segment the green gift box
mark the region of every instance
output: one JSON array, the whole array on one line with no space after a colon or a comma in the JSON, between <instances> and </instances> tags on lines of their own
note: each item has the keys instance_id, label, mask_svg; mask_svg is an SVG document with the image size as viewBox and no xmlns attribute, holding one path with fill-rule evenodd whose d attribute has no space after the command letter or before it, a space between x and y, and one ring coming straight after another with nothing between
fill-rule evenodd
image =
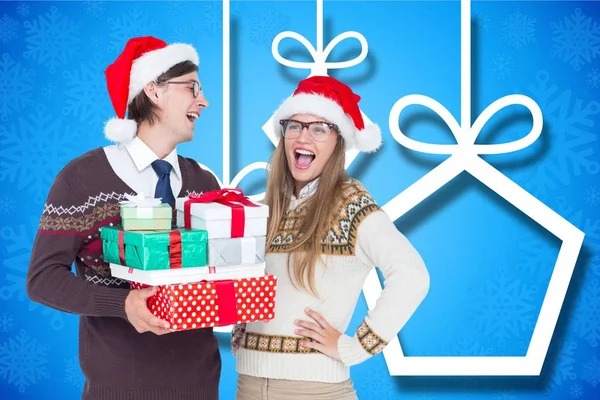
<instances>
[{"instance_id":1,"label":"green gift box","mask_svg":"<svg viewBox=\"0 0 600 400\"><path fill-rule=\"evenodd\" d=\"M160 204L155 206L142 206L122 205L120 209L120 213L122 220L122 226L125 231L133 230L171 230L173 210L169 204Z\"/></svg>"},{"instance_id":2,"label":"green gift box","mask_svg":"<svg viewBox=\"0 0 600 400\"><path fill-rule=\"evenodd\" d=\"M123 230L121 226L102 227L100 234L103 244L104 262L122 265L141 270L161 270L173 268L185 268L207 266L207 245L208 233L204 230L189 230L183 229L139 232Z\"/></svg>"}]
</instances>

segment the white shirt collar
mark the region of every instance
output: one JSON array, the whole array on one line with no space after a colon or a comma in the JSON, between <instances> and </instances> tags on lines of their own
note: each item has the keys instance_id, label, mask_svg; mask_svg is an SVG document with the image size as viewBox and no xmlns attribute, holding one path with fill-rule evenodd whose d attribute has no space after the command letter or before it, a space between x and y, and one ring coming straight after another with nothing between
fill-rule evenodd
<instances>
[{"instance_id":1,"label":"white shirt collar","mask_svg":"<svg viewBox=\"0 0 600 400\"><path fill-rule=\"evenodd\" d=\"M298 200L308 197L313 194L316 190L318 186L318 184L319 178L316 178L316 179L305 185L301 190L297 199ZM292 197L295 198L295 194L292 194Z\"/></svg>"},{"instance_id":2,"label":"white shirt collar","mask_svg":"<svg viewBox=\"0 0 600 400\"><path fill-rule=\"evenodd\" d=\"M159 158L146 143L137 137L134 138L134 139L125 145L125 147L139 172L143 171L150 166L153 162ZM181 179L181 173L178 160L177 150L175 149L163 159L172 165L174 171L179 179Z\"/></svg>"}]
</instances>

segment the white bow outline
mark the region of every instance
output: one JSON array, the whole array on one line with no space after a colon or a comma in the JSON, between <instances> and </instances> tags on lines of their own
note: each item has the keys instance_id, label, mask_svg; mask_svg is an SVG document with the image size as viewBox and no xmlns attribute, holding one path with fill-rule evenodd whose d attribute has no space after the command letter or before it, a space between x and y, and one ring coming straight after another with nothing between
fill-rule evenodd
<instances>
[{"instance_id":1,"label":"white bow outline","mask_svg":"<svg viewBox=\"0 0 600 400\"><path fill-rule=\"evenodd\" d=\"M500 154L518 151L527 147L537 140L541 134L543 126L543 118L541 110L535 101L525 95L513 94L501 98L493 102L481 113L472 126L461 126L446 108L434 99L421 95L408 95L397 101L392 108L389 118L389 125L391 133L395 140L405 147L415 151L432 154L447 154L455 156L464 155ZM417 141L405 135L397 125L402 111L407 107L412 105L421 105L430 109L443 119L453 134L456 140L456 144L436 144ZM505 143L495 144L475 144L476 139L487 122L498 112L502 109L514 105L521 105L525 107L531 112L533 122L531 131L520 139ZM470 92L467 101L470 108Z\"/></svg>"},{"instance_id":2,"label":"white bow outline","mask_svg":"<svg viewBox=\"0 0 600 400\"><path fill-rule=\"evenodd\" d=\"M317 29L316 48L302 35L296 32L290 31L280 32L274 39L272 43L272 53L274 58L281 64L288 67L298 69L311 69L309 77L314 75L325 76L330 69L340 69L352 67L359 64L366 58L368 51L368 44L365 38L361 33L354 31L348 31L337 35L323 50L323 0L317 0L316 25ZM351 60L338 62L327 62L327 59L334 48L343 41L350 38L357 39L361 46L361 52L358 56ZM279 52L279 45L283 39L293 39L302 44L312 57L313 62L303 62L290 60L283 57Z\"/></svg>"},{"instance_id":3,"label":"white bow outline","mask_svg":"<svg viewBox=\"0 0 600 400\"><path fill-rule=\"evenodd\" d=\"M389 125L393 138L408 149L431 154L450 154L449 158L397 195L382 207L392 221L396 220L419 204L462 172L467 172L560 239L562 243L531 339L526 356L415 356L405 357L397 337L393 338L383 351L390 374L398 376L517 376L540 375L583 241L584 233L481 158L480 154L501 154L520 150L532 144L541 134L543 122L542 112L535 101L524 95L508 95L495 101L487 107L471 126L471 0L461 0L461 125L444 106L430 97L414 94L403 97L396 102L390 112ZM456 144L437 144L420 142L410 138L401 131L398 123L402 110L411 105L419 105L427 107L443 119L455 137ZM533 119L531 131L520 139L511 142L498 144L475 144L477 137L489 119L499 111L511 105L522 105L530 111ZM374 307L383 289L374 270L368 276L363 288L366 301L370 309Z\"/></svg>"}]
</instances>

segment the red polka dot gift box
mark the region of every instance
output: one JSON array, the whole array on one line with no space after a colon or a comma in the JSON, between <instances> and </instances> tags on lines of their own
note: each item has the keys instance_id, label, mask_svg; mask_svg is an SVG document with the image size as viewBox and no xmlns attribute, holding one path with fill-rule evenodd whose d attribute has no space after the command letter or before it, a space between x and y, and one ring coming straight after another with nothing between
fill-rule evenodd
<instances>
[{"instance_id":1,"label":"red polka dot gift box","mask_svg":"<svg viewBox=\"0 0 600 400\"><path fill-rule=\"evenodd\" d=\"M274 319L275 299L277 278L272 275L265 275L261 277L181 284L161 285L155 295L148 300L148 307L154 315L170 323L170 330L177 331L229 325L240 323L263 321L268 321ZM132 288L140 288L147 285L132 282Z\"/></svg>"}]
</instances>

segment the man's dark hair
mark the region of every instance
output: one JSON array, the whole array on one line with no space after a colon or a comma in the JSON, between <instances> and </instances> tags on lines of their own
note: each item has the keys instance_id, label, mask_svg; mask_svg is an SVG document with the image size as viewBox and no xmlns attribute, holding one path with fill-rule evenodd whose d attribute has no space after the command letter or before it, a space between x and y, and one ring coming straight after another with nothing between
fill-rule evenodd
<instances>
[{"instance_id":1,"label":"man's dark hair","mask_svg":"<svg viewBox=\"0 0 600 400\"><path fill-rule=\"evenodd\" d=\"M157 106L151 101L143 90L131 101L128 107L128 118L135 120L138 126L144 121L148 121L152 125L158 117L157 112ZM198 66L190 61L185 61L175 65L161 75L155 80L158 85L174 78L190 73L198 71Z\"/></svg>"}]
</instances>

